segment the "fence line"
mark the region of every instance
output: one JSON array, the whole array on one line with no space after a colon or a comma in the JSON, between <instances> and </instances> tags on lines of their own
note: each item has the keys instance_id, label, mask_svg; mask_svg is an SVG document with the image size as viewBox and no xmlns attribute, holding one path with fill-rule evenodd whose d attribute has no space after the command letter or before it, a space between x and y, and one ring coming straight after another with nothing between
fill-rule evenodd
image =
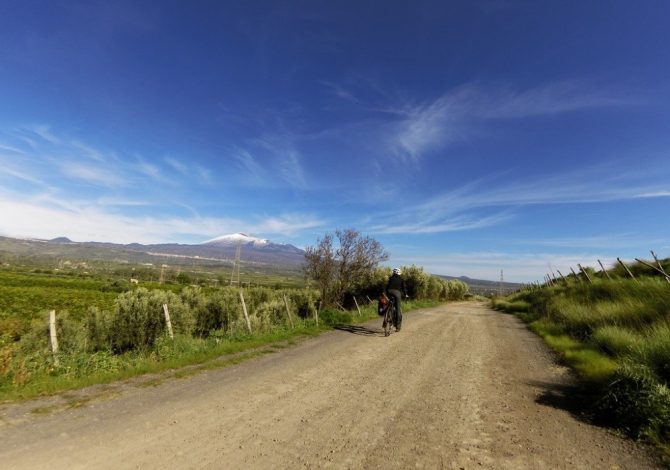
<instances>
[{"instance_id":1,"label":"fence line","mask_svg":"<svg viewBox=\"0 0 670 470\"><path fill-rule=\"evenodd\" d=\"M670 274L664 269L662 264L653 250L649 250L656 264L656 266L651 263L638 258L634 258L636 262L651 269L655 272L661 275L666 282L670 283ZM551 286L558 285L559 280L552 274L545 274L543 285L535 281L524 285L521 290L538 289L547 286ZM580 263L576 263L580 272L578 273L571 267L569 268L572 274L572 277L580 283L584 282L583 277L589 284L593 284L593 280L587 269L583 267ZM639 280L621 259L617 256L616 261L623 269L627 275L639 284ZM599 274L601 278L605 277L609 280L613 279L609 272L604 266L600 259L596 260L601 269L600 273L593 270L596 275ZM562 282L568 284L571 275L564 276L560 270L556 269Z\"/></svg>"}]
</instances>

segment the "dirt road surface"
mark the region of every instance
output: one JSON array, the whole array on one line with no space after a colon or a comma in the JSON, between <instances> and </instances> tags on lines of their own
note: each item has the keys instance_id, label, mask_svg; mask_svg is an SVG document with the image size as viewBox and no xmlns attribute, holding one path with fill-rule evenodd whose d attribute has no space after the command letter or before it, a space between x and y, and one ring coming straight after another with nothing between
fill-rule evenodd
<instances>
[{"instance_id":1,"label":"dirt road surface","mask_svg":"<svg viewBox=\"0 0 670 470\"><path fill-rule=\"evenodd\" d=\"M406 315L403 330L388 337L381 336L380 321L333 331L282 350L226 368L209 370L190 377L167 380L153 387L125 384L115 397L95 399L79 407L34 414L35 402L0 407L0 467L7 469L136 468L444 468L448 469L509 468L585 469L654 468L659 465L649 449L580 420L563 405L570 402L559 394L572 381L567 370L557 365L544 345L514 317L494 312L479 303L455 303Z\"/></svg>"}]
</instances>

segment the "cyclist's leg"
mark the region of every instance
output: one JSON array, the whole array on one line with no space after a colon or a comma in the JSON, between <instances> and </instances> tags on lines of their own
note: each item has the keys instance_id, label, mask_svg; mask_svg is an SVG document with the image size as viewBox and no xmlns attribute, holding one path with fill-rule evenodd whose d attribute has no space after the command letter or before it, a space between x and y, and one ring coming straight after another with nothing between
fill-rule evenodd
<instances>
[{"instance_id":1,"label":"cyclist's leg","mask_svg":"<svg viewBox=\"0 0 670 470\"><path fill-rule=\"evenodd\" d=\"M394 311L393 324L396 328L399 328L401 320L402 320L401 316L400 303L400 291L391 290L389 293L393 296L394 305L395 307Z\"/></svg>"},{"instance_id":2,"label":"cyclist's leg","mask_svg":"<svg viewBox=\"0 0 670 470\"><path fill-rule=\"evenodd\" d=\"M396 309L397 321L395 325L397 330L401 330L400 329L402 325L402 311L400 301L400 299L397 300Z\"/></svg>"}]
</instances>

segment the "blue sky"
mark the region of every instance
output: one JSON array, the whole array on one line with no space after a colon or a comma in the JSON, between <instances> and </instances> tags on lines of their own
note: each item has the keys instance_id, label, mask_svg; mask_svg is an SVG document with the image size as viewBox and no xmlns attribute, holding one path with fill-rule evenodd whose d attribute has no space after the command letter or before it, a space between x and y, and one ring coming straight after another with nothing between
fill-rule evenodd
<instances>
[{"instance_id":1,"label":"blue sky","mask_svg":"<svg viewBox=\"0 0 670 470\"><path fill-rule=\"evenodd\" d=\"M670 257L670 31L670 3L663 1L529 1L319 2L315 1L183 2L41 2L0 0L0 233L15 236L122 242L196 242L238 231L304 247L334 228L353 227L382 241L392 255L391 264L420 264L435 273L496 279L503 268L507 280L540 280L550 267L565 270L579 262L586 265L647 255L649 248Z\"/></svg>"}]
</instances>

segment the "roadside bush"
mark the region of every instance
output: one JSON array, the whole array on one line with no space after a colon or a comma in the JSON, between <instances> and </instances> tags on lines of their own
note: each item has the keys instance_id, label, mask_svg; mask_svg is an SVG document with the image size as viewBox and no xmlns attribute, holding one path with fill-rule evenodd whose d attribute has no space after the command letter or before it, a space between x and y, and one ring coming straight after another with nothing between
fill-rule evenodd
<instances>
[{"instance_id":1,"label":"roadside bush","mask_svg":"<svg viewBox=\"0 0 670 470\"><path fill-rule=\"evenodd\" d=\"M447 281L443 281L446 289L444 292L445 296L440 298L443 300L463 300L469 292L469 288L467 284L459 280L451 280Z\"/></svg>"},{"instance_id":2,"label":"roadside bush","mask_svg":"<svg viewBox=\"0 0 670 470\"><path fill-rule=\"evenodd\" d=\"M622 428L635 437L648 436L656 436L666 439L670 439L670 389L664 385L655 380L653 373L650 369L639 364L625 362L614 374L613 380L598 403L601 417L607 421L615 424Z\"/></svg>"},{"instance_id":3,"label":"roadside bush","mask_svg":"<svg viewBox=\"0 0 670 470\"><path fill-rule=\"evenodd\" d=\"M79 321L72 320L65 312L57 316L56 322L59 351L66 354L69 353L81 352L85 350L87 342L87 337L86 332Z\"/></svg>"},{"instance_id":4,"label":"roadside bush","mask_svg":"<svg viewBox=\"0 0 670 470\"><path fill-rule=\"evenodd\" d=\"M402 267L402 276L404 280L407 293L411 299L422 299L427 297L429 280L430 276L424 272L423 268L413 265L409 267Z\"/></svg>"},{"instance_id":5,"label":"roadside bush","mask_svg":"<svg viewBox=\"0 0 670 470\"><path fill-rule=\"evenodd\" d=\"M153 346L158 336L164 333L166 327L162 305L167 303L174 331L178 333L191 334L193 323L190 310L177 295L171 292L155 290L150 291L145 288L139 288L122 294L115 301L115 309L110 319L109 328L109 340L112 350L118 353L135 349L146 350Z\"/></svg>"},{"instance_id":6,"label":"roadside bush","mask_svg":"<svg viewBox=\"0 0 670 470\"><path fill-rule=\"evenodd\" d=\"M230 288L226 287L215 292L205 300L197 304L195 312L196 323L195 328L196 335L203 337L207 337L211 331L216 330L230 331L233 323L237 321L242 315L241 308L241 303L238 290L234 288Z\"/></svg>"},{"instance_id":7,"label":"roadside bush","mask_svg":"<svg viewBox=\"0 0 670 470\"><path fill-rule=\"evenodd\" d=\"M392 269L387 267L380 267L371 272L366 274L363 278L359 279L354 286L353 293L358 296L365 297L369 297L373 299L377 298L385 289L388 281L392 273Z\"/></svg>"},{"instance_id":8,"label":"roadside bush","mask_svg":"<svg viewBox=\"0 0 670 470\"><path fill-rule=\"evenodd\" d=\"M427 298L436 299L440 299L443 292L443 289L446 284L440 279L435 276L429 276L426 288L426 294ZM450 290L451 289L447 288L447 297Z\"/></svg>"},{"instance_id":9,"label":"roadside bush","mask_svg":"<svg viewBox=\"0 0 670 470\"><path fill-rule=\"evenodd\" d=\"M289 306L293 312L297 312L298 316L304 319L313 317L316 312L319 299L318 294L315 290L303 289L292 289L285 291L287 294L287 299L289 302ZM295 306L295 310L293 310L293 306Z\"/></svg>"},{"instance_id":10,"label":"roadside bush","mask_svg":"<svg viewBox=\"0 0 670 470\"><path fill-rule=\"evenodd\" d=\"M256 307L251 316L252 328L255 331L266 331L272 328L273 325L284 325L286 313L283 301L277 300L269 300Z\"/></svg>"},{"instance_id":11,"label":"roadside bush","mask_svg":"<svg viewBox=\"0 0 670 470\"><path fill-rule=\"evenodd\" d=\"M5 338L10 341L19 341L21 337L27 329L26 323L17 318L5 318L0 320L0 338Z\"/></svg>"},{"instance_id":12,"label":"roadside bush","mask_svg":"<svg viewBox=\"0 0 670 470\"><path fill-rule=\"evenodd\" d=\"M109 333L110 321L110 313L102 311L96 307L90 307L84 319L84 328L87 338L87 350L93 352L110 349Z\"/></svg>"}]
</instances>

